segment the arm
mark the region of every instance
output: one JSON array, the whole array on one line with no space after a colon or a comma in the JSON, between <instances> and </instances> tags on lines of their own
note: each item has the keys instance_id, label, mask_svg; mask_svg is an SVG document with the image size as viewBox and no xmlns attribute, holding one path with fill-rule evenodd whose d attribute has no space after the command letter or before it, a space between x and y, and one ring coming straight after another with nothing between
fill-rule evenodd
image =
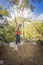
<instances>
[{"instance_id":1,"label":"arm","mask_svg":"<svg viewBox=\"0 0 43 65\"><path fill-rule=\"evenodd\" d=\"M15 30L16 31L20 30L19 29L18 25Z\"/></svg>"}]
</instances>

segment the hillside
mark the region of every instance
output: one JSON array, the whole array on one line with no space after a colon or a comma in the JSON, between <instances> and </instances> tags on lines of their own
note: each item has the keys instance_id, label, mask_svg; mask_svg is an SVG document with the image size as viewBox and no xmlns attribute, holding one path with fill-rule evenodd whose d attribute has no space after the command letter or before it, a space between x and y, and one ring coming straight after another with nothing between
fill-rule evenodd
<instances>
[{"instance_id":1,"label":"hillside","mask_svg":"<svg viewBox=\"0 0 43 65\"><path fill-rule=\"evenodd\" d=\"M17 51L13 48L9 47L9 45L5 45L1 47L0 48L0 61L3 60L3 64L0 65L43 65L43 46L37 44L37 45L32 44L28 42L29 43L25 42L25 44L21 46L19 44L18 48L19 46L19 50Z\"/></svg>"}]
</instances>

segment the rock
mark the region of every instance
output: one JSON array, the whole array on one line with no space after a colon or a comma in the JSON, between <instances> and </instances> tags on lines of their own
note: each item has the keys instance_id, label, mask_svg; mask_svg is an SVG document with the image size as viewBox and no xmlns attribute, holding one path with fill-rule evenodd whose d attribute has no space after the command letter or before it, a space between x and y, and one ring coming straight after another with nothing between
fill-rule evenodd
<instances>
[{"instance_id":1,"label":"rock","mask_svg":"<svg viewBox=\"0 0 43 65\"><path fill-rule=\"evenodd\" d=\"M0 64L3 65L4 63L4 61L2 60L0 60Z\"/></svg>"},{"instance_id":2,"label":"rock","mask_svg":"<svg viewBox=\"0 0 43 65\"><path fill-rule=\"evenodd\" d=\"M25 42L21 41L20 45L23 45L24 43Z\"/></svg>"},{"instance_id":3,"label":"rock","mask_svg":"<svg viewBox=\"0 0 43 65\"><path fill-rule=\"evenodd\" d=\"M0 42L0 47L1 47L3 43L2 42L1 40Z\"/></svg>"},{"instance_id":4,"label":"rock","mask_svg":"<svg viewBox=\"0 0 43 65\"><path fill-rule=\"evenodd\" d=\"M30 57L29 60L30 61L32 62L32 59Z\"/></svg>"},{"instance_id":5,"label":"rock","mask_svg":"<svg viewBox=\"0 0 43 65\"><path fill-rule=\"evenodd\" d=\"M32 42L33 45L37 45L37 43L36 42Z\"/></svg>"},{"instance_id":6,"label":"rock","mask_svg":"<svg viewBox=\"0 0 43 65\"><path fill-rule=\"evenodd\" d=\"M16 44L14 43L16 42L10 42L9 44L9 48L10 47L14 48Z\"/></svg>"},{"instance_id":7,"label":"rock","mask_svg":"<svg viewBox=\"0 0 43 65\"><path fill-rule=\"evenodd\" d=\"M9 45L9 47L11 47L15 49L17 51L18 50L18 46L14 43L16 42L10 42Z\"/></svg>"},{"instance_id":8,"label":"rock","mask_svg":"<svg viewBox=\"0 0 43 65\"><path fill-rule=\"evenodd\" d=\"M15 50L18 51L19 50L17 45L15 45Z\"/></svg>"}]
</instances>

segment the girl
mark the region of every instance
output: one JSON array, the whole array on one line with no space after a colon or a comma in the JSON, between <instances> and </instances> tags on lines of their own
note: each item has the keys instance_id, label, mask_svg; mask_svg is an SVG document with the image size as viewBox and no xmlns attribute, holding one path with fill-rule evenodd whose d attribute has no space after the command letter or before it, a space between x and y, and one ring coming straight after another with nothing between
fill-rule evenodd
<instances>
[{"instance_id":1,"label":"girl","mask_svg":"<svg viewBox=\"0 0 43 65\"><path fill-rule=\"evenodd\" d=\"M20 30L21 24L19 24L16 28L15 32L16 30L16 44L20 43L20 34L21 34Z\"/></svg>"}]
</instances>

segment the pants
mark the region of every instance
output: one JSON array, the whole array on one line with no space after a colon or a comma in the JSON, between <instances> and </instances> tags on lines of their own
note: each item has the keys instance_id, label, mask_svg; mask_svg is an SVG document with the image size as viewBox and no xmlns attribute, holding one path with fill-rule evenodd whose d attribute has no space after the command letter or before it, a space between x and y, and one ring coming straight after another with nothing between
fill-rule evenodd
<instances>
[{"instance_id":1,"label":"pants","mask_svg":"<svg viewBox=\"0 0 43 65\"><path fill-rule=\"evenodd\" d=\"M19 43L20 43L20 35L18 34L16 34L16 44Z\"/></svg>"}]
</instances>

